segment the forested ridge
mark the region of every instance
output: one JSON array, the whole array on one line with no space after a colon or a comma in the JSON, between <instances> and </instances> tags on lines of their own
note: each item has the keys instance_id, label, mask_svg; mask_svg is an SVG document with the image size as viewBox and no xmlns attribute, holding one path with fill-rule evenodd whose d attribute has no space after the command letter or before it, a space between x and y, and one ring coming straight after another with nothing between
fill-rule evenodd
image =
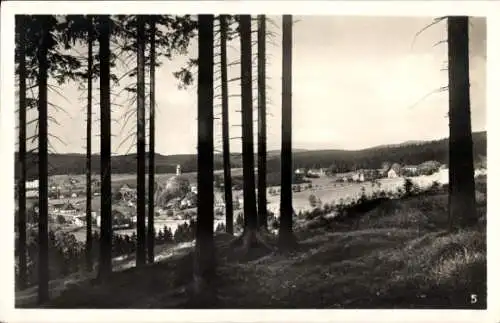
<instances>
[{"instance_id":1,"label":"forested ridge","mask_svg":"<svg viewBox=\"0 0 500 323\"><path fill-rule=\"evenodd\" d=\"M414 143L405 143L398 145L379 146L360 150L294 150L293 157L294 167L322 167L329 168L334 166L338 172L364 168L379 168L382 163L386 161L404 164L418 164L430 160L435 160L442 163L448 163L448 138L440 140ZM86 154L74 154L49 154L49 175L72 174L84 174L86 165ZM156 154L156 173L175 173L177 163L181 165L184 172L196 171L196 154L190 154L166 155ZM136 154L112 156L112 173L134 173L136 169ZM487 131L473 132L474 154L475 159L481 156L486 156L487 138ZM280 172L280 155L273 151L268 151L268 173ZM36 154L31 154L28 167L29 178L37 177ZM234 152L231 156L231 165L236 168L242 167L241 155ZM222 154L214 154L214 168L220 171L223 167ZM99 155L92 155L92 173L98 173L100 165ZM18 163L15 163L16 178L18 178L19 170Z\"/></svg>"}]
</instances>

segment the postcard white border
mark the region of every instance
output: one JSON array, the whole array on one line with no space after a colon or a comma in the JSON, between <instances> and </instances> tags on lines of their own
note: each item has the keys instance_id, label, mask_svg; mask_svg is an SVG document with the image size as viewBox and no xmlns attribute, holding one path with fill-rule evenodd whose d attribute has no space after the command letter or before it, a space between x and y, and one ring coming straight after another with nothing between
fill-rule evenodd
<instances>
[{"instance_id":1,"label":"postcard white border","mask_svg":"<svg viewBox=\"0 0 500 323\"><path fill-rule=\"evenodd\" d=\"M495 144L498 135L500 119L500 100L498 95L500 83L500 2L492 1L65 1L6 1L1 4L1 84L0 129L0 153L3 170L0 183L1 208L0 219L0 257L1 261L0 282L0 320L10 322L214 322L370 322L500 322L500 305L499 264L499 235L493 228L500 228L497 206L493 197L500 196L498 186L500 158L498 152L499 144ZM14 270L12 252L14 246L13 231L14 211L13 176L15 135L14 130L14 14L156 14L161 12L168 13L196 14L200 13L257 14L279 15L283 14L306 15L420 16L435 17L453 15L487 16L487 99L488 163L488 195L493 201L488 206L488 225L487 234L488 276L488 310L302 310L84 310L30 310L14 309L14 293L13 284Z\"/></svg>"}]
</instances>

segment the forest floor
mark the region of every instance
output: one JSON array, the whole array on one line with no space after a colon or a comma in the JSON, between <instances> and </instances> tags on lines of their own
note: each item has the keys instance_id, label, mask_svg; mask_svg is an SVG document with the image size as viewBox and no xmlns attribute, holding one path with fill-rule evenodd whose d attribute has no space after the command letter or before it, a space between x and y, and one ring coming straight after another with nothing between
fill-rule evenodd
<instances>
[{"instance_id":1,"label":"forest floor","mask_svg":"<svg viewBox=\"0 0 500 323\"><path fill-rule=\"evenodd\" d=\"M447 194L424 195L398 200L392 200L360 216L358 220L349 225L329 222L316 229L306 229L304 225L298 225L295 231L300 247L292 253L283 254L277 251L255 254L252 259L244 258L229 246L234 238L226 234L218 234L216 238L218 262L216 284L218 288L210 308L236 308L240 309L263 308L370 308L374 309L413 308L451 308L484 309L486 305L486 201L478 201L479 224L473 228L452 233L447 233ZM189 288L192 281L192 248L187 248L168 258L142 268L131 268L114 273L102 286L89 279L74 283L63 291L44 308L193 308L189 301ZM276 247L276 238L265 234L266 243ZM471 296L476 295L477 301L472 305Z\"/></svg>"}]
</instances>

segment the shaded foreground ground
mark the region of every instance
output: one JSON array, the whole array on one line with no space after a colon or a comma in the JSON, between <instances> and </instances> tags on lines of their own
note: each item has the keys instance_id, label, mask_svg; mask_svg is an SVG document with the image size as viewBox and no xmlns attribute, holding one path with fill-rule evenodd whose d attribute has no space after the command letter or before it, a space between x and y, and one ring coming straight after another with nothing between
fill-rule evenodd
<instances>
[{"instance_id":1,"label":"shaded foreground ground","mask_svg":"<svg viewBox=\"0 0 500 323\"><path fill-rule=\"evenodd\" d=\"M398 200L391 200L363 215L351 224L339 224L327 221L319 228L313 229L297 228L296 232L300 242L300 248L292 254L271 253L256 255L245 259L229 245L233 237L223 234L216 236L218 248L218 291L213 303L208 307L219 308L456 308L478 309L486 307L486 210L485 201L480 201L478 208L482 220L476 227L450 234L446 232L446 210L447 194L431 195ZM114 273L110 280L101 286L89 279L70 286L45 307L52 308L190 308L188 292L192 277L192 254L189 248L172 257L141 269L132 268ZM268 244L275 245L275 237L265 236ZM472 305L471 294L477 295L477 302Z\"/></svg>"}]
</instances>

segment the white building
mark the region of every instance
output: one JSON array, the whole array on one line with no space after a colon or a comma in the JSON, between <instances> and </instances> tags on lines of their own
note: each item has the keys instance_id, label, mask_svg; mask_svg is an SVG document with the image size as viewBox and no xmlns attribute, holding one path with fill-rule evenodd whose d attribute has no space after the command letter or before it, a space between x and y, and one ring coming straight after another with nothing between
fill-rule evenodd
<instances>
[{"instance_id":1,"label":"white building","mask_svg":"<svg viewBox=\"0 0 500 323\"><path fill-rule=\"evenodd\" d=\"M39 185L39 181L37 178L36 180L30 181L26 181L26 185L25 183L26 190L34 190L38 189Z\"/></svg>"},{"instance_id":2,"label":"white building","mask_svg":"<svg viewBox=\"0 0 500 323\"><path fill-rule=\"evenodd\" d=\"M387 175L388 178L395 178L399 177L397 173L394 169L391 168L388 172Z\"/></svg>"},{"instance_id":3,"label":"white building","mask_svg":"<svg viewBox=\"0 0 500 323\"><path fill-rule=\"evenodd\" d=\"M73 217L72 222L73 220L73 224L74 224L81 227L82 225L83 227L86 223L85 222L85 218L79 217Z\"/></svg>"},{"instance_id":4,"label":"white building","mask_svg":"<svg viewBox=\"0 0 500 323\"><path fill-rule=\"evenodd\" d=\"M299 168L295 170L295 174L300 175L305 175L305 169L303 168Z\"/></svg>"},{"instance_id":5,"label":"white building","mask_svg":"<svg viewBox=\"0 0 500 323\"><path fill-rule=\"evenodd\" d=\"M352 180L355 181L359 181L363 182L365 181L365 177L363 172L359 172L355 173L352 177Z\"/></svg>"}]
</instances>

